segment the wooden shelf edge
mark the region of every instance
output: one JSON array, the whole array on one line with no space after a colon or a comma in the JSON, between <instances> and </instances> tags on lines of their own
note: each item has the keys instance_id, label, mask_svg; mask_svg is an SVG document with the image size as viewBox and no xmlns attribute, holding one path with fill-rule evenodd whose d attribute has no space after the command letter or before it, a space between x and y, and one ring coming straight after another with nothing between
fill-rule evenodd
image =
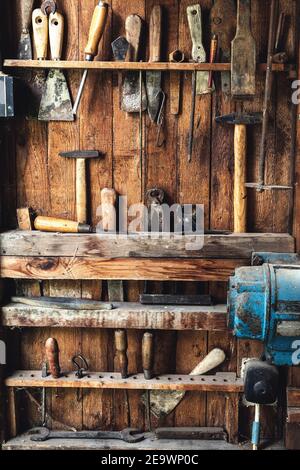
<instances>
[{"instance_id":1,"label":"wooden shelf edge","mask_svg":"<svg viewBox=\"0 0 300 470\"><path fill-rule=\"evenodd\" d=\"M208 307L198 306L148 306L137 303L117 303L113 302L114 310L85 310L59 309L44 307L29 306L22 304L9 304L1 308L1 325L5 327L17 327L30 328L34 327L69 328L98 328L119 329L117 328L152 330L173 330L178 331L182 330L223 331L227 331L227 322L226 305L221 305Z\"/></svg>"},{"instance_id":2,"label":"wooden shelf edge","mask_svg":"<svg viewBox=\"0 0 300 470\"><path fill-rule=\"evenodd\" d=\"M143 374L132 375L126 379L122 379L119 373L98 372L88 373L81 379L76 378L74 372L63 373L62 377L58 379L54 379L50 377L45 378L41 377L41 371L17 371L5 379L5 386L10 387L41 388L70 388L111 389L146 390L166 390L189 391L220 392L235 393L239 393L243 392L243 381L233 373L218 373L213 376L201 376L179 375L170 374L158 376L150 380L146 380Z\"/></svg>"},{"instance_id":3,"label":"wooden shelf edge","mask_svg":"<svg viewBox=\"0 0 300 470\"><path fill-rule=\"evenodd\" d=\"M99 61L90 62L82 61L58 61L44 60L46 61L30 60L5 59L4 63L4 67L13 68L32 68L55 69L78 69L101 70L149 70L172 71L183 71L212 71L219 72L231 70L231 63L216 63L212 64L206 63L194 63L190 62L177 64L168 62L151 63L145 62L129 62ZM273 72L288 72L295 69L295 64L273 64ZM266 64L257 64L257 70L261 72L266 71Z\"/></svg>"}]
</instances>

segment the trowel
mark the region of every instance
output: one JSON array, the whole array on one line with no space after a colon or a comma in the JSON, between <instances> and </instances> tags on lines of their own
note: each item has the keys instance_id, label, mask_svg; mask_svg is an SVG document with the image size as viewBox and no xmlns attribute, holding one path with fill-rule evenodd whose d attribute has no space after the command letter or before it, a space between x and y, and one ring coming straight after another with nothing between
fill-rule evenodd
<instances>
[{"instance_id":1,"label":"trowel","mask_svg":"<svg viewBox=\"0 0 300 470\"><path fill-rule=\"evenodd\" d=\"M22 60L31 60L33 57L32 47L30 33L30 29L32 12L34 0L23 0L20 2L21 14L21 34L18 47L18 58Z\"/></svg>"},{"instance_id":2,"label":"trowel","mask_svg":"<svg viewBox=\"0 0 300 470\"><path fill-rule=\"evenodd\" d=\"M121 101L121 109L128 113L138 113L140 110L145 111L147 108L147 97L144 82L142 82L142 92L140 88L140 77L138 72L128 71L124 77L123 87ZM139 16L134 14L127 17L125 25L126 33L126 38L129 45L127 56L127 60L131 62L137 62L139 55L139 51L141 43L142 25L142 20Z\"/></svg>"},{"instance_id":3,"label":"trowel","mask_svg":"<svg viewBox=\"0 0 300 470\"><path fill-rule=\"evenodd\" d=\"M46 83L45 90L41 100L38 119L42 121L74 121L74 116L72 110L72 105L68 86L64 75L60 69L51 69L49 72ZM49 34L51 57L53 61L59 61L61 57L64 31L64 16L60 13L56 12L49 15Z\"/></svg>"}]
</instances>

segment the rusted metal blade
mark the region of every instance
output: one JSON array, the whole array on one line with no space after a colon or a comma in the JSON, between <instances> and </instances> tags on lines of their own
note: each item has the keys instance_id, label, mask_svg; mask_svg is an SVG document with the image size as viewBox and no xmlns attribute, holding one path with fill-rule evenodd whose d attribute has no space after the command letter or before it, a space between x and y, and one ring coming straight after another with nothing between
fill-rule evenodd
<instances>
[{"instance_id":1,"label":"rusted metal blade","mask_svg":"<svg viewBox=\"0 0 300 470\"><path fill-rule=\"evenodd\" d=\"M31 60L33 56L31 40L30 35L29 31L22 33L21 36L19 43L18 50L18 58L21 60Z\"/></svg>"},{"instance_id":2,"label":"rusted metal blade","mask_svg":"<svg viewBox=\"0 0 300 470\"><path fill-rule=\"evenodd\" d=\"M38 120L47 121L74 121L74 116L72 110L72 105L68 87L65 77L60 70L50 70L46 83L44 94L41 101Z\"/></svg>"},{"instance_id":3,"label":"rusted metal blade","mask_svg":"<svg viewBox=\"0 0 300 470\"><path fill-rule=\"evenodd\" d=\"M122 36L121 36L116 39L116 40L112 42L112 49L114 57L116 61L125 61L125 60L129 46L129 44L126 38Z\"/></svg>"},{"instance_id":4,"label":"rusted metal blade","mask_svg":"<svg viewBox=\"0 0 300 470\"><path fill-rule=\"evenodd\" d=\"M146 87L148 102L148 110L149 116L152 122L156 122L157 117L160 109L161 104L162 94L161 82L162 76L161 72L156 72L151 71L146 73Z\"/></svg>"}]
</instances>

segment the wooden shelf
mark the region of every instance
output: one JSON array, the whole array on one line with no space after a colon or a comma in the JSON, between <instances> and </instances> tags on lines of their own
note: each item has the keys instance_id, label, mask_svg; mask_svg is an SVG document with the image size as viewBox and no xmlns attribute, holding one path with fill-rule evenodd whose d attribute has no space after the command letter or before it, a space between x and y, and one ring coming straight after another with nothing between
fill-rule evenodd
<instances>
[{"instance_id":1,"label":"wooden shelf","mask_svg":"<svg viewBox=\"0 0 300 470\"><path fill-rule=\"evenodd\" d=\"M96 280L100 279L131 280L188 281L221 281L226 282L238 267L250 264L252 252L280 252L293 253L295 248L294 238L287 234L268 234L210 235L194 237L188 235L177 238L172 235L168 237L159 236L150 238L149 234L119 235L113 236L105 234L66 234L12 231L0 234L0 272L2 278L53 280L67 279L72 280Z\"/></svg>"},{"instance_id":2,"label":"wooden shelf","mask_svg":"<svg viewBox=\"0 0 300 470\"><path fill-rule=\"evenodd\" d=\"M222 305L206 307L201 306L146 306L136 303L117 303L113 302L114 310L72 310L30 306L21 304L9 304L1 308L1 324L6 327L32 327L103 328L119 329L117 328L152 330L193 330L216 331L227 331L227 321L226 306Z\"/></svg>"},{"instance_id":3,"label":"wooden shelf","mask_svg":"<svg viewBox=\"0 0 300 470\"><path fill-rule=\"evenodd\" d=\"M236 373L218 373L212 376L203 376L175 375L171 374L158 376L150 380L146 380L143 374L132 375L126 379L122 379L120 373L110 372L94 372L88 373L81 379L77 379L74 372L63 373L62 378L56 379L51 377L43 378L40 371L17 371L5 379L5 385L9 387L42 388L70 388L81 389L85 388L94 389L113 389L148 390L166 390L189 391L218 392L239 393L243 392L243 380L236 377Z\"/></svg>"},{"instance_id":4,"label":"wooden shelf","mask_svg":"<svg viewBox=\"0 0 300 470\"><path fill-rule=\"evenodd\" d=\"M231 70L231 63L216 63L212 64L206 63L195 63L191 62L178 64L167 62L154 63L142 62L129 62L99 61L90 62L82 61L58 61L44 60L46 61L30 60L6 59L4 62L4 67L13 68L26 68L61 69L78 69L101 70L110 70L114 71L123 70L141 70L174 71L191 72L195 70L198 71L212 71L219 72ZM273 71L280 72L290 71L296 68L294 64L273 64ZM258 64L257 69L262 72L266 70L266 64Z\"/></svg>"}]
</instances>

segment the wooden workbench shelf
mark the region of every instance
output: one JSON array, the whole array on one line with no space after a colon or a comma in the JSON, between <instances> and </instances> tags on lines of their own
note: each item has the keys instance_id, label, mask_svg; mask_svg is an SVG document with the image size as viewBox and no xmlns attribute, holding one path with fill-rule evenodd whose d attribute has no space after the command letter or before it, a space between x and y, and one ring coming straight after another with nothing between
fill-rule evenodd
<instances>
[{"instance_id":1,"label":"wooden workbench shelf","mask_svg":"<svg viewBox=\"0 0 300 470\"><path fill-rule=\"evenodd\" d=\"M226 305L210 306L206 307L200 306L147 306L136 303L119 303L113 302L113 309L85 310L59 309L36 306L30 306L16 303L12 303L2 307L0 316L2 325L6 327L32 327L103 328L116 329L118 328L150 330L193 330L216 331L227 331Z\"/></svg>"},{"instance_id":2,"label":"wooden workbench shelf","mask_svg":"<svg viewBox=\"0 0 300 470\"><path fill-rule=\"evenodd\" d=\"M114 372L86 372L84 377L81 379L76 378L74 371L65 373L58 379L50 377L43 378L41 371L24 371L15 371L11 376L6 378L5 383L6 387L31 388L70 388L81 389L85 388L94 389L116 389L139 390L166 390L189 391L218 392L239 393L243 392L243 380L237 377L235 373L217 373L216 375L208 376L175 375L171 374L157 376L150 380L146 380L143 374L132 375L125 379L121 379L121 374Z\"/></svg>"},{"instance_id":3,"label":"wooden workbench shelf","mask_svg":"<svg viewBox=\"0 0 300 470\"><path fill-rule=\"evenodd\" d=\"M208 63L195 63L191 62L181 63L161 62L157 63L139 62L129 62L99 61L90 62L82 61L61 61L43 60L45 61L31 60L7 59L4 62L4 66L9 68L54 69L78 69L101 70L110 70L114 71L123 70L142 70L147 71L151 70L162 71L179 71L183 72L202 71L212 71L219 72L231 70L231 63L216 63L212 64ZM295 69L295 64L273 64L273 72L288 72ZM257 65L258 71L262 72L266 70L266 64L261 63Z\"/></svg>"},{"instance_id":4,"label":"wooden workbench shelf","mask_svg":"<svg viewBox=\"0 0 300 470\"><path fill-rule=\"evenodd\" d=\"M147 233L130 235L84 234L66 234L17 231L0 234L0 266L2 278L53 280L57 279L84 280L111 279L122 280L197 281L227 281L237 267L250 264L252 252L280 252L293 253L295 249L294 238L288 234L242 234L220 235L190 236L174 237L151 236Z\"/></svg>"}]
</instances>

